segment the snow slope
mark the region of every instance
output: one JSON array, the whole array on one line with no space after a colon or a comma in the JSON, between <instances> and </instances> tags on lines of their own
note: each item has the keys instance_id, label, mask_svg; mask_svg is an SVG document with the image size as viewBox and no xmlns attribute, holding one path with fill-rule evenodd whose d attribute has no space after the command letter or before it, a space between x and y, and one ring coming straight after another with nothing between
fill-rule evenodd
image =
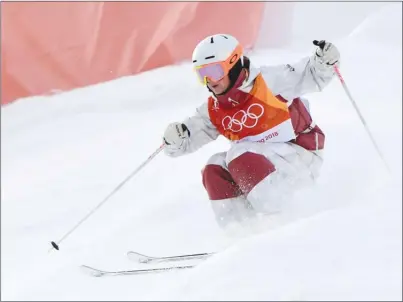
<instances>
[{"instance_id":1,"label":"snow slope","mask_svg":"<svg viewBox=\"0 0 403 302\"><path fill-rule=\"evenodd\" d=\"M200 171L210 155L226 149L229 145L223 138L186 157L170 159L161 154L132 179L95 214L60 245L61 251L48 253L50 240L57 240L94 207L160 145L161 135L168 122L182 119L207 97L207 91L196 82L188 64L162 68L138 75L53 96L27 98L2 108L2 166L2 217L2 300L253 300L366 300L402 300L402 231L401 186L402 120L402 27L401 2L387 5L370 16L347 37L335 41L343 56L341 71L349 88L392 171L391 176L387 173L339 81L335 79L323 92L309 95L314 118L327 135L326 161L316 189L303 192L288 204L284 213L268 220L258 230L229 235L221 232L215 224L201 181ZM152 255L167 255L223 250L193 270L153 275L104 278L92 278L82 274L77 268L81 263L109 270L143 267L127 260L124 254L129 249ZM263 50L250 54L254 64L291 62L308 53L304 51Z\"/></svg>"}]
</instances>

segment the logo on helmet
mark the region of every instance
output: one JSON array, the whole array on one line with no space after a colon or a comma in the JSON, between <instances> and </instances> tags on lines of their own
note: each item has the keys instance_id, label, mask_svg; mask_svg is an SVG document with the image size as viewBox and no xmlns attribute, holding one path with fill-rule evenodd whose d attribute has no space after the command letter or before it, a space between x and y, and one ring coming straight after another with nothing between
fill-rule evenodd
<instances>
[{"instance_id":1,"label":"logo on helmet","mask_svg":"<svg viewBox=\"0 0 403 302\"><path fill-rule=\"evenodd\" d=\"M230 60L230 64L234 63L238 57L238 54L234 54Z\"/></svg>"}]
</instances>

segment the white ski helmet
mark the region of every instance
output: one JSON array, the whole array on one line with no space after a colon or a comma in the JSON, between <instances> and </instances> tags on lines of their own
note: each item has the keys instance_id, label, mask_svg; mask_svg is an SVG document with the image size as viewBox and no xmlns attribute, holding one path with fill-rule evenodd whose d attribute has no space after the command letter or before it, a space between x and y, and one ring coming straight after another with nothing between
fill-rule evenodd
<instances>
[{"instance_id":1,"label":"white ski helmet","mask_svg":"<svg viewBox=\"0 0 403 302\"><path fill-rule=\"evenodd\" d=\"M192 59L193 66L197 74L200 81L205 84L208 77L213 81L217 81L228 75L236 64L242 68L243 60L243 47L235 37L227 34L218 34L209 36L198 43L193 52ZM237 73L236 78L238 77L240 70Z\"/></svg>"}]
</instances>

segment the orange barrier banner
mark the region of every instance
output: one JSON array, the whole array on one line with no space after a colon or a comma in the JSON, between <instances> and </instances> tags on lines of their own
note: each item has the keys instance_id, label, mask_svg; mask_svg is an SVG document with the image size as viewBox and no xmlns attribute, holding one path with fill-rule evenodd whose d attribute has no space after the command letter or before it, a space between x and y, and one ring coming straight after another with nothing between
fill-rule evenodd
<instances>
[{"instance_id":1,"label":"orange barrier banner","mask_svg":"<svg viewBox=\"0 0 403 302\"><path fill-rule=\"evenodd\" d=\"M252 47L258 35L265 3L261 2L1 2L1 105L6 104L18 98L48 93L54 90L67 90L101 82L171 64L190 58L194 47L201 39L210 34L225 33L234 35L247 47Z\"/></svg>"}]
</instances>

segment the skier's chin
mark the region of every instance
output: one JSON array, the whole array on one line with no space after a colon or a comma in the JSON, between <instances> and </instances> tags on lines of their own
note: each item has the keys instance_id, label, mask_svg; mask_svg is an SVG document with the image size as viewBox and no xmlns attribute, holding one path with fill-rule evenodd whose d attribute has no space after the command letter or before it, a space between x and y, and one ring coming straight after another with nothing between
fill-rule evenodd
<instances>
[{"instance_id":1,"label":"skier's chin","mask_svg":"<svg viewBox=\"0 0 403 302\"><path fill-rule=\"evenodd\" d=\"M219 95L223 93L226 90L221 86L223 85L217 84L213 85L210 85L210 88L215 95Z\"/></svg>"}]
</instances>

